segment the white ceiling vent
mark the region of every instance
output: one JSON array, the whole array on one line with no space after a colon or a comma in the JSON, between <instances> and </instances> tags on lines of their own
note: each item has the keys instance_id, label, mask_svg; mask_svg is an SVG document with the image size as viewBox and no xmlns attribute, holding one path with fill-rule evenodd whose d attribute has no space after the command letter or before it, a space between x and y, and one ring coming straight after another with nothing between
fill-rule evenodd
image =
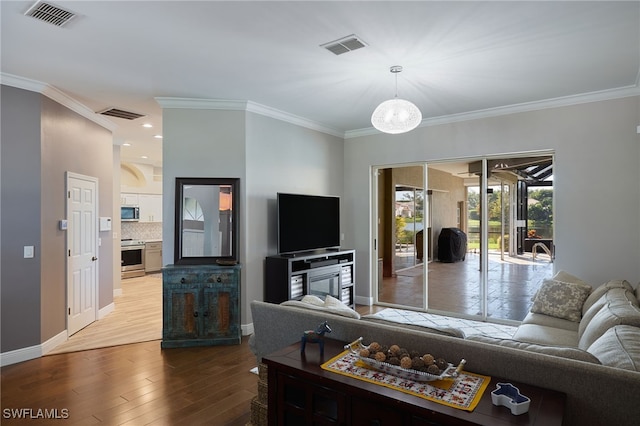
<instances>
[{"instance_id":1,"label":"white ceiling vent","mask_svg":"<svg viewBox=\"0 0 640 426\"><path fill-rule=\"evenodd\" d=\"M29 16L42 21L61 27L65 25L74 18L76 17L76 14L47 2L42 1L38 1L25 12L25 16Z\"/></svg>"},{"instance_id":2,"label":"white ceiling vent","mask_svg":"<svg viewBox=\"0 0 640 426\"><path fill-rule=\"evenodd\" d=\"M141 117L143 117L146 115L111 107L102 111L98 112L98 114L129 120L134 120Z\"/></svg>"},{"instance_id":3,"label":"white ceiling vent","mask_svg":"<svg viewBox=\"0 0 640 426\"><path fill-rule=\"evenodd\" d=\"M320 45L322 47L337 55L345 53L365 47L367 44L358 37L353 34L337 40Z\"/></svg>"}]
</instances>

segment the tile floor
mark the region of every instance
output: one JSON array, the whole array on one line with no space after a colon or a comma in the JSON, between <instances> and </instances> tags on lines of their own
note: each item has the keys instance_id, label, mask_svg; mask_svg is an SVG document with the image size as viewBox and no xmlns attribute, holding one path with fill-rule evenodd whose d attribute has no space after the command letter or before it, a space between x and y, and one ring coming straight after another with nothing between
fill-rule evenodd
<instances>
[{"instance_id":1,"label":"tile floor","mask_svg":"<svg viewBox=\"0 0 640 426\"><path fill-rule=\"evenodd\" d=\"M546 255L537 255L535 261L529 252L521 256L510 258L506 256L502 261L499 253L489 255L488 286L488 317L499 319L521 321L528 312L531 304L531 299L545 278L550 278L553 274L553 264ZM469 252L464 261L452 263L434 261L428 264L428 305L429 311L444 312L466 316L479 316L481 312L480 281L480 254ZM421 309L424 294L423 275L418 268L400 271L396 277L384 277L378 293L379 302Z\"/></svg>"}]
</instances>

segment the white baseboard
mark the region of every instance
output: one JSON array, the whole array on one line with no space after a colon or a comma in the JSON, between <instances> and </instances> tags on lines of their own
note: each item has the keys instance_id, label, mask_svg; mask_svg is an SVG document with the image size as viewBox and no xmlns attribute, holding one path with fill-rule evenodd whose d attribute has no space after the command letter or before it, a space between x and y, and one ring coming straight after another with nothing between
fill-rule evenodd
<instances>
[{"instance_id":1,"label":"white baseboard","mask_svg":"<svg viewBox=\"0 0 640 426\"><path fill-rule=\"evenodd\" d=\"M98 319L102 319L103 318L107 315L115 310L115 305L113 302L103 308L100 309L98 313Z\"/></svg>"},{"instance_id":2,"label":"white baseboard","mask_svg":"<svg viewBox=\"0 0 640 426\"><path fill-rule=\"evenodd\" d=\"M48 340L42 344L42 354L45 355L59 345L67 341L68 339L68 332L66 329L59 333L59 334Z\"/></svg>"},{"instance_id":3,"label":"white baseboard","mask_svg":"<svg viewBox=\"0 0 640 426\"><path fill-rule=\"evenodd\" d=\"M357 296L356 294L355 300L356 304L360 305L371 306L373 305L373 298L371 297Z\"/></svg>"},{"instance_id":4,"label":"white baseboard","mask_svg":"<svg viewBox=\"0 0 640 426\"><path fill-rule=\"evenodd\" d=\"M40 357L42 354L41 344L29 347L19 349L0 354L0 364L2 367Z\"/></svg>"},{"instance_id":5,"label":"white baseboard","mask_svg":"<svg viewBox=\"0 0 640 426\"><path fill-rule=\"evenodd\" d=\"M38 358L50 351L60 344L66 341L68 337L66 329L42 344L19 349L0 354L0 366L4 367L5 366L33 359Z\"/></svg>"},{"instance_id":6,"label":"white baseboard","mask_svg":"<svg viewBox=\"0 0 640 426\"><path fill-rule=\"evenodd\" d=\"M243 337L244 336L251 335L255 332L254 331L253 323L248 323L250 324L241 325L241 329Z\"/></svg>"}]
</instances>

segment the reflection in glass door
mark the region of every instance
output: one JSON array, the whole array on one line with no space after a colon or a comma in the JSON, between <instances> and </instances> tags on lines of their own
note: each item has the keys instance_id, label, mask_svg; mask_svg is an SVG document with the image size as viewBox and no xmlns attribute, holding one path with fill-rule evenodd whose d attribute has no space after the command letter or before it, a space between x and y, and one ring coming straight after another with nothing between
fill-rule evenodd
<instances>
[{"instance_id":1,"label":"reflection in glass door","mask_svg":"<svg viewBox=\"0 0 640 426\"><path fill-rule=\"evenodd\" d=\"M425 205L424 193L425 167L421 165L409 165L404 167L382 168L376 170L376 191L377 207L374 221L377 225L376 234L377 280L376 303L393 306L424 309L424 271L425 243L424 239Z\"/></svg>"},{"instance_id":2,"label":"reflection in glass door","mask_svg":"<svg viewBox=\"0 0 640 426\"><path fill-rule=\"evenodd\" d=\"M422 244L424 236L424 191L420 188L403 185L396 185L395 194L394 211L395 238L396 242L394 252L394 266L396 274L401 273L405 270L410 269L422 263L424 257Z\"/></svg>"},{"instance_id":3,"label":"reflection in glass door","mask_svg":"<svg viewBox=\"0 0 640 426\"><path fill-rule=\"evenodd\" d=\"M533 156L516 156L433 163L423 166L378 169L377 208L377 256L379 270L376 297L377 304L426 310L433 313L484 320L521 321L528 312L533 295L544 279L552 276L554 251L553 238L553 154L540 154ZM464 235L466 246L457 259L446 259L445 255L455 243L443 238L452 234ZM415 232L412 238L397 232L404 231ZM420 186L421 173L424 183Z\"/></svg>"}]
</instances>

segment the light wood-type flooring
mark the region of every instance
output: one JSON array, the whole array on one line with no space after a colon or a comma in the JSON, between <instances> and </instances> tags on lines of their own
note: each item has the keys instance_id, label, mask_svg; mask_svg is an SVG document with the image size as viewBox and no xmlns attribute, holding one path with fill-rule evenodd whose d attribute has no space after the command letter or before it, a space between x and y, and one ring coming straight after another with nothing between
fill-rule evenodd
<instances>
[{"instance_id":1,"label":"light wood-type flooring","mask_svg":"<svg viewBox=\"0 0 640 426\"><path fill-rule=\"evenodd\" d=\"M113 298L115 307L113 311L101 319L92 323L88 326L71 336L68 340L50 351L47 355L82 350L162 339L162 276L160 273L122 280L122 295Z\"/></svg>"}]
</instances>

